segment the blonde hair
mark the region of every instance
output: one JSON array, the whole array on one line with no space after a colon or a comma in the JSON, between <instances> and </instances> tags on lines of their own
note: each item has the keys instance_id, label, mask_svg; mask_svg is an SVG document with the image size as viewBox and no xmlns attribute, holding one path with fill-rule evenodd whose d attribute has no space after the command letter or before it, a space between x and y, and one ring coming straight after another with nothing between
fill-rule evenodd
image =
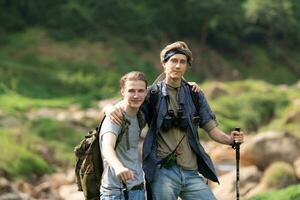
<instances>
[{"instance_id":1,"label":"blonde hair","mask_svg":"<svg viewBox=\"0 0 300 200\"><path fill-rule=\"evenodd\" d=\"M192 53L188 46L185 42L181 41L177 41L173 43L166 46L160 53L160 58L161 64L164 64L168 59L167 60L165 59L166 53L170 52L172 50L181 50L179 51L183 53L182 54L186 55L188 64L191 65L191 64L193 60Z\"/></svg>"},{"instance_id":2,"label":"blonde hair","mask_svg":"<svg viewBox=\"0 0 300 200\"><path fill-rule=\"evenodd\" d=\"M120 80L120 89L124 89L125 85L127 81L138 81L138 80L146 82L145 83L147 88L147 81L143 72L137 71L132 71L122 76Z\"/></svg>"}]
</instances>

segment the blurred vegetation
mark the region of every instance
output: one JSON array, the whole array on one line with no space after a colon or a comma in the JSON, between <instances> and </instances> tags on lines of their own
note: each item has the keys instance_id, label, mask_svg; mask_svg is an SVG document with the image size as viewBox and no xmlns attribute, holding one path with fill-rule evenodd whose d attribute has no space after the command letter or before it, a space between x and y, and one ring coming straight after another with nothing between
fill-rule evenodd
<instances>
[{"instance_id":1,"label":"blurred vegetation","mask_svg":"<svg viewBox=\"0 0 300 200\"><path fill-rule=\"evenodd\" d=\"M22 135L16 133L16 131L1 129L0 128L1 143L0 141L2 152L0 155L0 174L4 175L4 176L17 178L24 177L28 177L32 178L43 175L43 174L48 173L55 170L43 159L43 157L36 152L31 148L39 142L37 138L25 132L22 132Z\"/></svg>"},{"instance_id":2,"label":"blurred vegetation","mask_svg":"<svg viewBox=\"0 0 300 200\"><path fill-rule=\"evenodd\" d=\"M247 198L247 200L281 200L285 199L290 200L298 200L300 196L300 184L296 184L298 185L293 185L281 190L277 191L272 191L261 194L256 195L250 198Z\"/></svg>"},{"instance_id":3,"label":"blurred vegetation","mask_svg":"<svg viewBox=\"0 0 300 200\"><path fill-rule=\"evenodd\" d=\"M276 163L272 163L270 167L265 171L263 176L262 179L262 183L264 183L267 188L280 189L296 183L297 183L297 179L293 168L290 164L283 162L274 162Z\"/></svg>"},{"instance_id":4,"label":"blurred vegetation","mask_svg":"<svg viewBox=\"0 0 300 200\"><path fill-rule=\"evenodd\" d=\"M197 82L208 96L211 107L216 114L221 128L227 132L237 125L246 131L281 130L289 131L300 138L300 130L299 123L291 121L290 115L300 113L300 106L294 102L300 98L299 89L295 85L300 76L299 56L300 32L300 3L295 0L280 1L276 0L254 1L255 0L202 1L190 0L186 1L170 0L163 1L111 0L54 0L34 1L0 0L0 122L7 117L14 117L20 122L20 127L6 128L0 123L0 147L6 152L0 155L0 174L10 178L40 176L54 171L57 167L64 168L73 166L74 157L72 150L89 128L75 126L70 122L63 122L45 118L30 120L26 114L32 110L43 108L67 108L71 105L79 104L82 109L96 107L97 101L118 96L118 82L121 75L131 70L139 70L145 72L150 84L161 71L159 64L159 50L170 41L179 40L187 41L194 53L195 67L188 70L187 79ZM221 84L213 81L221 77L229 82L221 83L224 93L216 98L209 97L210 90ZM46 150L51 155L43 155ZM289 85L279 87L280 83Z\"/></svg>"},{"instance_id":5,"label":"blurred vegetation","mask_svg":"<svg viewBox=\"0 0 300 200\"><path fill-rule=\"evenodd\" d=\"M296 48L300 45L300 27L299 20L300 6L298 0L287 0L283 1L273 0L267 0L263 1L255 0L235 0L221 1L217 0L205 1L187 0L189 1L169 0L161 1L155 0L149 1L127 0L120 1L116 0L104 0L100 1L94 0L47 0L40 2L33 0L22 1L14 0L1 0L0 7L1 33L13 32L23 30L29 27L36 26L46 28L50 32L52 36L58 39L67 39L79 37L87 37L93 40L110 38L112 35L123 38L135 43L152 42L166 37L172 40L179 38L189 38L200 39L203 44L207 44L224 49L228 48L238 50L241 42L247 42L270 45L271 50L275 44Z\"/></svg>"}]
</instances>

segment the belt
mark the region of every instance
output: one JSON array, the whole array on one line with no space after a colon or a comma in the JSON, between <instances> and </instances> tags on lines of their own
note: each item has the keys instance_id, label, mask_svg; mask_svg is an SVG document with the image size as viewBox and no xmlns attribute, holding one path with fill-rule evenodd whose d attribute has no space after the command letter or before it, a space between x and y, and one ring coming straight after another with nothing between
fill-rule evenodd
<instances>
[{"instance_id":1,"label":"belt","mask_svg":"<svg viewBox=\"0 0 300 200\"><path fill-rule=\"evenodd\" d=\"M142 183L134 186L129 190L140 190L144 189L144 182L142 182Z\"/></svg>"}]
</instances>

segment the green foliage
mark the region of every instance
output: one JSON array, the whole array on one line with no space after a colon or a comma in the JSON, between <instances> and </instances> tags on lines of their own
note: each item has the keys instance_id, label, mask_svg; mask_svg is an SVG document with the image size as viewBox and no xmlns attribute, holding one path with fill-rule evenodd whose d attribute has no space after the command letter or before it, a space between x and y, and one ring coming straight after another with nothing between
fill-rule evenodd
<instances>
[{"instance_id":1,"label":"green foliage","mask_svg":"<svg viewBox=\"0 0 300 200\"><path fill-rule=\"evenodd\" d=\"M246 199L249 200L281 200L285 199L290 200L298 200L300 197L300 184L296 184L298 185L293 185L288 187L284 189L274 191L261 194L259 194L249 198Z\"/></svg>"},{"instance_id":2,"label":"green foliage","mask_svg":"<svg viewBox=\"0 0 300 200\"><path fill-rule=\"evenodd\" d=\"M73 150L75 146L82 138L84 131L80 132L81 129L75 126L71 126L69 123L61 122L52 119L46 118L41 118L31 122L28 126L29 131L30 130L40 138L44 140L46 145L52 150L55 162L63 164L66 167L71 166L74 162L74 157Z\"/></svg>"},{"instance_id":3,"label":"green foliage","mask_svg":"<svg viewBox=\"0 0 300 200\"><path fill-rule=\"evenodd\" d=\"M233 89L234 85L236 83L231 84L233 87L229 87L232 93L236 94L229 94L216 99L211 102L212 109L216 112L217 118L220 123L220 128L228 132L232 130L236 126L240 126L249 131L256 131L262 126L269 123L278 113L280 110L288 105L288 99L283 93L276 91L271 88L266 88L265 94L261 96L261 92L258 88L254 88L256 84L253 81L252 90L248 84L242 84L237 88Z\"/></svg>"},{"instance_id":4,"label":"green foliage","mask_svg":"<svg viewBox=\"0 0 300 200\"><path fill-rule=\"evenodd\" d=\"M54 120L47 118L42 118L35 121L32 121L30 125L30 130L34 131L38 136L48 141L59 141L57 142L64 141L65 145L71 147L72 147L76 145L80 139L81 137L80 133L73 129L76 127L71 127L66 125L65 123Z\"/></svg>"},{"instance_id":5,"label":"green foliage","mask_svg":"<svg viewBox=\"0 0 300 200\"><path fill-rule=\"evenodd\" d=\"M51 167L47 164L43 158L36 153L32 151L28 150L27 145L18 140L21 136L16 135L12 132L4 129L0 129L0 135L1 137L0 144L2 152L0 155L0 170L9 176L14 177L28 177L36 175L39 176L52 171ZM31 140L32 143L35 140Z\"/></svg>"},{"instance_id":6,"label":"green foliage","mask_svg":"<svg viewBox=\"0 0 300 200\"><path fill-rule=\"evenodd\" d=\"M2 94L0 92L0 99L1 103L0 105L0 109L5 111L9 113L13 113L15 111L23 111L28 110L32 108L51 107L66 107L72 102L72 98L67 98L47 99L40 99L23 96L14 92L10 90L4 90Z\"/></svg>"},{"instance_id":7,"label":"green foliage","mask_svg":"<svg viewBox=\"0 0 300 200\"><path fill-rule=\"evenodd\" d=\"M201 44L223 49L228 49L239 51L241 43L264 43L270 46L272 52L272 44L277 43L281 45L297 48L300 42L300 34L299 15L300 7L297 0L267 0L263 1L255 0L231 0L223 1L217 0L205 1L187 0L189 1L169 0L161 1L155 0L149 1L127 0L88 0L84 1L78 0L46 0L39 2L32 0L23 1L13 0L2 0L0 4L0 35L10 32L20 31L29 27L42 27L48 30L55 39L68 40L78 37L87 37L93 40L108 40L111 36L121 37L130 42L137 45L155 42L165 38L173 40L180 38L189 38L198 39Z\"/></svg>"},{"instance_id":8,"label":"green foliage","mask_svg":"<svg viewBox=\"0 0 300 200\"><path fill-rule=\"evenodd\" d=\"M118 84L121 74L126 73L130 67L133 70L140 70L148 72L150 78L154 79L156 72L149 64L138 57L138 53L133 50L126 48L126 44L120 44L120 48L116 49L109 44L103 45L100 43L92 43L80 40L68 43L57 43L48 38L43 31L32 29L23 34L17 34L12 36L8 36L9 44L5 45L1 48L0 55L1 60L0 65L0 77L1 81L0 88L0 94L4 93L8 94L6 99L18 97L20 101L16 101L16 106L11 105L9 106L24 109L31 107L25 104L26 99L32 100L32 106L38 101L42 102L45 98L44 105L58 105L59 103L63 106L73 102L77 102L81 103L83 107L91 106L93 100L112 97L118 93ZM12 104L12 101L4 101L8 104ZM53 104L48 100L53 99Z\"/></svg>"},{"instance_id":9,"label":"green foliage","mask_svg":"<svg viewBox=\"0 0 300 200\"><path fill-rule=\"evenodd\" d=\"M297 23L297 16L296 9L300 9L296 7L298 3L297 3L292 0L281 1L275 0L267 0L263 1L255 0L249 0L244 3L245 13L248 22L255 24L257 30L260 29L261 33L265 36L266 40L269 44L273 42L280 42L286 45L293 46L297 45L289 42L292 36L294 43L296 40L298 45L299 40L297 39L300 29L299 23Z\"/></svg>"}]
</instances>

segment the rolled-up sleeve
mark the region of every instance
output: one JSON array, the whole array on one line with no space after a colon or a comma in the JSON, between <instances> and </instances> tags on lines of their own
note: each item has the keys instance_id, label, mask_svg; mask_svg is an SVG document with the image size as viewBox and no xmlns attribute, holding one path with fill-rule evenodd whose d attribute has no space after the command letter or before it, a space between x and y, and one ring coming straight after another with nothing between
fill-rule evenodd
<instances>
[{"instance_id":1,"label":"rolled-up sleeve","mask_svg":"<svg viewBox=\"0 0 300 200\"><path fill-rule=\"evenodd\" d=\"M216 117L214 113L212 111L207 101L203 92L199 92L200 109L199 114L200 114L200 118L199 127L204 129L208 132L212 129L218 125L216 121Z\"/></svg>"}]
</instances>

